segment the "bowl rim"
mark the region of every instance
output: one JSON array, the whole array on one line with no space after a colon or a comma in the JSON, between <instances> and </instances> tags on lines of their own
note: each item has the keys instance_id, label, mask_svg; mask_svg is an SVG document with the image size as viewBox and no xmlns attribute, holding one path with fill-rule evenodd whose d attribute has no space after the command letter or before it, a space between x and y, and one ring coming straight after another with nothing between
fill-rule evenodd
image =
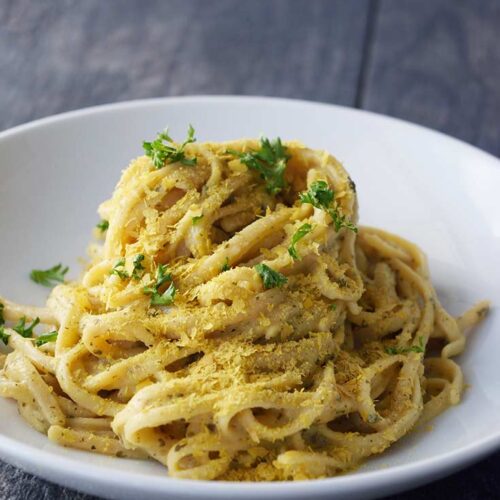
<instances>
[{"instance_id":1,"label":"bowl rim","mask_svg":"<svg viewBox=\"0 0 500 500\"><path fill-rule=\"evenodd\" d=\"M318 495L328 493L356 492L361 493L391 485L391 491L396 492L425 482L429 475L436 479L477 461L500 448L500 428L488 436L455 450L441 453L430 458L422 459L407 464L314 480L271 482L241 482L190 480L173 478L166 476L152 476L139 472L113 470L113 474L105 475L106 467L80 461L76 458L68 457L21 442L0 434L0 451L3 459L38 475L45 470L52 477L58 477L62 474L81 479L91 479L97 484L119 487L125 485L139 489L145 493L155 493L168 490L175 494L189 489L192 493L206 498L217 494L226 495L230 493L236 498L254 494L269 494L276 498L301 498L305 495ZM274 104L323 108L358 114L380 122L393 124L454 142L456 146L468 148L500 166L500 161L493 155L461 140L436 130L400 119L365 110L338 105L298 99L251 95L193 95L191 96L161 97L125 101L82 108L53 115L18 125L0 132L0 149L4 140L55 124L85 117L150 106L189 103L203 103L224 104L244 101L251 102L264 101L267 105Z\"/></svg>"},{"instance_id":2,"label":"bowl rim","mask_svg":"<svg viewBox=\"0 0 500 500\"><path fill-rule=\"evenodd\" d=\"M175 104L203 102L217 103L228 102L247 101L251 102L264 101L268 104L282 104L309 107L328 108L342 112L352 113L393 124L398 124L411 129L417 130L422 133L438 136L448 141L452 141L458 146L470 149L495 161L500 161L495 155L456 137L447 134L436 129L400 118L379 113L369 110L342 105L310 100L260 95L210 94L195 94L191 95L141 98L88 106L58 113L28 121L0 131L0 140L6 139L17 134L26 132L38 127L55 124L61 121L76 119L88 116L120 110L139 108L148 105Z\"/></svg>"}]
</instances>

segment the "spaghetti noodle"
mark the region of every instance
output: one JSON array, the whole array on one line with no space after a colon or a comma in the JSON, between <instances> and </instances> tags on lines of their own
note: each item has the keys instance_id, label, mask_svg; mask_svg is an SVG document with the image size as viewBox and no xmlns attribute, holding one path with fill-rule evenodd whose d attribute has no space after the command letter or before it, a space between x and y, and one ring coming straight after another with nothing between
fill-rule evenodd
<instances>
[{"instance_id":1,"label":"spaghetti noodle","mask_svg":"<svg viewBox=\"0 0 500 500\"><path fill-rule=\"evenodd\" d=\"M464 351L466 331L484 316L489 304L482 302L456 320L443 309L431 284L425 257L415 245L381 230L356 226L358 216L355 186L340 163L326 152L314 151L296 143L243 140L227 143L195 143L193 133L185 144L154 149L164 143L147 143L147 155L134 160L124 172L111 199L100 206L104 243L90 245L91 261L80 281L56 285L44 308L20 306L2 298L3 337L11 352L0 356L0 396L16 399L20 414L36 429L61 445L117 456L155 459L165 465L172 476L191 479L260 480L306 479L330 476L353 468L370 455L380 453L415 427L459 402L463 389L462 371L451 358ZM21 319L32 321L39 318L36 334L51 332L55 342L36 342L13 324Z\"/></svg>"}]
</instances>

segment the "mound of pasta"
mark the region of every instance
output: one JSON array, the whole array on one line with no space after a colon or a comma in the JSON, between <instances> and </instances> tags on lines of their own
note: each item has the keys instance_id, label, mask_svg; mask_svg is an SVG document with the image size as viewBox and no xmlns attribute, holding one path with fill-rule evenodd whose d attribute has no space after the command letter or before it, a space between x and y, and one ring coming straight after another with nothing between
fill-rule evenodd
<instances>
[{"instance_id":1,"label":"mound of pasta","mask_svg":"<svg viewBox=\"0 0 500 500\"><path fill-rule=\"evenodd\" d=\"M145 155L135 159L123 173L111 199L100 205L102 241L90 245L90 261L80 280L64 283L65 267L59 265L46 271L32 271L32 279L43 285L54 286L45 308L27 307L0 298L0 337L9 348L0 358L0 396L16 399L20 413L33 427L61 445L117 456L154 459L167 466L169 475L182 478L262 481L320 478L352 469L369 456L380 453L415 427L460 401L464 383L460 367L451 359L465 348L465 331L479 321L489 306L482 302L456 320L443 309L431 284L425 257L415 245L381 230L357 226L358 209L355 185L340 163L327 152L311 150L296 142L246 140L224 143L197 143L191 126L187 140L176 144L166 132L144 145Z\"/></svg>"}]
</instances>

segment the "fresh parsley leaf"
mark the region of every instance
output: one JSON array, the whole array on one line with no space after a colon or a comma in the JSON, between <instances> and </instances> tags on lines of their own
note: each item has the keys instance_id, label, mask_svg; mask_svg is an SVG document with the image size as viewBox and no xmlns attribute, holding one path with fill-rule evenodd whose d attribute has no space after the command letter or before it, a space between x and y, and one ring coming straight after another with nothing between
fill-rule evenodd
<instances>
[{"instance_id":1,"label":"fresh parsley leaf","mask_svg":"<svg viewBox=\"0 0 500 500\"><path fill-rule=\"evenodd\" d=\"M288 252L294 260L298 260L299 256L297 252L296 245L302 238L312 231L313 227L310 223L305 223L299 227L292 237L292 243L288 248Z\"/></svg>"},{"instance_id":2,"label":"fresh parsley leaf","mask_svg":"<svg viewBox=\"0 0 500 500\"><path fill-rule=\"evenodd\" d=\"M410 351L416 352L417 353L421 353L425 352L424 337L422 336L420 336L418 345L410 347Z\"/></svg>"},{"instance_id":3,"label":"fresh parsley leaf","mask_svg":"<svg viewBox=\"0 0 500 500\"><path fill-rule=\"evenodd\" d=\"M385 350L387 354L394 355L401 354L399 353L405 352L404 349L402 349L395 347L386 347Z\"/></svg>"},{"instance_id":4,"label":"fresh parsley leaf","mask_svg":"<svg viewBox=\"0 0 500 500\"><path fill-rule=\"evenodd\" d=\"M192 217L192 224L195 225L199 223L203 218L203 214L200 215Z\"/></svg>"},{"instance_id":5,"label":"fresh parsley leaf","mask_svg":"<svg viewBox=\"0 0 500 500\"><path fill-rule=\"evenodd\" d=\"M121 259L116 262L114 266L110 272L110 274L114 274L118 276L123 280L129 278L129 276L125 269L125 259Z\"/></svg>"},{"instance_id":6,"label":"fresh parsley leaf","mask_svg":"<svg viewBox=\"0 0 500 500\"><path fill-rule=\"evenodd\" d=\"M18 333L25 338L29 338L33 337L33 330L40 322L40 320L37 316L34 320L29 326L26 326L26 318L27 317L23 316L12 329Z\"/></svg>"},{"instance_id":7,"label":"fresh parsley leaf","mask_svg":"<svg viewBox=\"0 0 500 500\"><path fill-rule=\"evenodd\" d=\"M327 182L320 180L312 183L308 191L300 194L299 198L302 203L307 203L312 205L316 208L326 211L330 216L337 232L344 227L356 233L358 232L358 228L353 223L348 220L346 216L341 214L335 200L335 192L329 188Z\"/></svg>"},{"instance_id":8,"label":"fresh parsley leaf","mask_svg":"<svg viewBox=\"0 0 500 500\"><path fill-rule=\"evenodd\" d=\"M145 257L143 254L139 254L134 257L133 261L133 265L132 278L139 281L143 274L145 269L142 263L144 261Z\"/></svg>"},{"instance_id":9,"label":"fresh parsley leaf","mask_svg":"<svg viewBox=\"0 0 500 500\"><path fill-rule=\"evenodd\" d=\"M167 306L172 304L174 302L175 296L177 290L173 282L171 282L168 288L161 294L157 292L151 296L151 305L163 305Z\"/></svg>"},{"instance_id":10,"label":"fresh parsley leaf","mask_svg":"<svg viewBox=\"0 0 500 500\"><path fill-rule=\"evenodd\" d=\"M227 271L231 269L230 264L229 266L229 261L228 257L226 257L224 262L221 268L221 273Z\"/></svg>"},{"instance_id":11,"label":"fresh parsley leaf","mask_svg":"<svg viewBox=\"0 0 500 500\"><path fill-rule=\"evenodd\" d=\"M330 207L330 205L334 200L334 192L328 186L326 181L319 180L312 183L308 191L300 194L300 199L302 203L308 203L314 206L314 207L326 210Z\"/></svg>"},{"instance_id":12,"label":"fresh parsley leaf","mask_svg":"<svg viewBox=\"0 0 500 500\"><path fill-rule=\"evenodd\" d=\"M3 315L4 305L4 304L0 302L0 341L1 339L6 346L8 343L8 338L11 336L5 332L4 328L5 320Z\"/></svg>"},{"instance_id":13,"label":"fresh parsley leaf","mask_svg":"<svg viewBox=\"0 0 500 500\"><path fill-rule=\"evenodd\" d=\"M53 342L56 341L58 333L57 331L53 331L46 334L41 335L36 338L35 343L36 346L40 346L45 344L49 342Z\"/></svg>"},{"instance_id":14,"label":"fresh parsley leaf","mask_svg":"<svg viewBox=\"0 0 500 500\"><path fill-rule=\"evenodd\" d=\"M131 275L126 271L125 266L126 261L123 259L118 260L110 272L110 274L114 274L120 277L122 280L130 278L137 280L141 278L143 274L145 269L142 263L145 258L143 254L137 254L133 260L133 269Z\"/></svg>"},{"instance_id":15,"label":"fresh parsley leaf","mask_svg":"<svg viewBox=\"0 0 500 500\"><path fill-rule=\"evenodd\" d=\"M103 234L109 227L109 221L102 219L96 226Z\"/></svg>"},{"instance_id":16,"label":"fresh parsley leaf","mask_svg":"<svg viewBox=\"0 0 500 500\"><path fill-rule=\"evenodd\" d=\"M347 219L346 215L341 215L337 207L327 210L334 223L336 233L337 232L344 227L356 233L358 232L357 226Z\"/></svg>"},{"instance_id":17,"label":"fresh parsley leaf","mask_svg":"<svg viewBox=\"0 0 500 500\"><path fill-rule=\"evenodd\" d=\"M177 290L172 280L172 275L167 272L167 265L160 264L157 270L156 277L156 281L153 286L148 286L143 288L143 293L151 296L151 305L170 305L174 302L175 296ZM172 281L169 286L163 293L158 292L161 286L168 281Z\"/></svg>"},{"instance_id":18,"label":"fresh parsley leaf","mask_svg":"<svg viewBox=\"0 0 500 500\"><path fill-rule=\"evenodd\" d=\"M167 270L168 266L166 265L160 264L158 268L157 267L156 282L156 287L158 288L168 281L172 281L172 277L171 273L167 272Z\"/></svg>"},{"instance_id":19,"label":"fresh parsley leaf","mask_svg":"<svg viewBox=\"0 0 500 500\"><path fill-rule=\"evenodd\" d=\"M10 335L6 333L3 325L0 325L0 340L7 346Z\"/></svg>"},{"instance_id":20,"label":"fresh parsley leaf","mask_svg":"<svg viewBox=\"0 0 500 500\"><path fill-rule=\"evenodd\" d=\"M287 277L280 273L274 270L265 264L261 263L254 266L255 270L257 271L261 278L266 289L277 287L281 287L288 282Z\"/></svg>"},{"instance_id":21,"label":"fresh parsley leaf","mask_svg":"<svg viewBox=\"0 0 500 500\"><path fill-rule=\"evenodd\" d=\"M187 139L179 145L176 144L168 134L168 129L158 134L157 138L151 142L143 141L143 147L145 154L151 158L156 169L162 168L167 164L179 162L185 165L193 166L196 165L196 158L186 158L184 149L187 144L192 143L196 141L194 128L189 124Z\"/></svg>"},{"instance_id":22,"label":"fresh parsley leaf","mask_svg":"<svg viewBox=\"0 0 500 500\"><path fill-rule=\"evenodd\" d=\"M0 339L6 346L8 343L8 339L10 335L6 333L3 325L5 324L5 320L3 314L4 308L4 304L0 302Z\"/></svg>"},{"instance_id":23,"label":"fresh parsley leaf","mask_svg":"<svg viewBox=\"0 0 500 500\"><path fill-rule=\"evenodd\" d=\"M286 182L284 176L287 163L290 157L287 153L287 148L283 146L280 137L271 142L269 139L262 137L260 141L261 148L257 151L252 151L241 153L230 149L228 153L238 157L242 163L246 165L251 169L259 172L261 178L265 180L267 191L271 194L275 195L286 187Z\"/></svg>"},{"instance_id":24,"label":"fresh parsley leaf","mask_svg":"<svg viewBox=\"0 0 500 500\"><path fill-rule=\"evenodd\" d=\"M59 264L47 270L32 270L30 274L31 280L37 283L47 287L53 287L57 282L64 283L64 275L68 272L69 268L67 267L63 267L62 264Z\"/></svg>"},{"instance_id":25,"label":"fresh parsley leaf","mask_svg":"<svg viewBox=\"0 0 500 500\"><path fill-rule=\"evenodd\" d=\"M395 355L399 354L403 354L413 352L418 353L422 353L425 351L424 340L424 339L421 335L419 338L419 344L408 347L401 348L397 347L386 347L385 351L386 351L387 354Z\"/></svg>"}]
</instances>

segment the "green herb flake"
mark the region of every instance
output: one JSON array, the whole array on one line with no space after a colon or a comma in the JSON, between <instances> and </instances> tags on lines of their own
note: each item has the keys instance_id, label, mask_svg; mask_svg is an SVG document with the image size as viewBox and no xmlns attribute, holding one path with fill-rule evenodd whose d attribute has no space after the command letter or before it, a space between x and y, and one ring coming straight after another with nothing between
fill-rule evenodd
<instances>
[{"instance_id":1,"label":"green herb flake","mask_svg":"<svg viewBox=\"0 0 500 500\"><path fill-rule=\"evenodd\" d=\"M203 214L200 215L192 217L192 223L193 225L197 225L203 218Z\"/></svg>"},{"instance_id":2,"label":"green herb flake","mask_svg":"<svg viewBox=\"0 0 500 500\"><path fill-rule=\"evenodd\" d=\"M336 303L332 303L330 306L330 308L332 311L336 311L337 307L337 304Z\"/></svg>"},{"instance_id":3,"label":"green herb flake","mask_svg":"<svg viewBox=\"0 0 500 500\"><path fill-rule=\"evenodd\" d=\"M38 346L38 347L50 342L55 342L57 339L58 333L57 331L53 331L46 334L41 335L35 339L35 345Z\"/></svg>"},{"instance_id":4,"label":"green herb flake","mask_svg":"<svg viewBox=\"0 0 500 500\"><path fill-rule=\"evenodd\" d=\"M63 267L61 263L49 269L45 270L32 270L30 274L30 279L36 283L40 284L47 287L51 287L55 286L57 282L61 283L64 282L65 276L69 269L68 267Z\"/></svg>"},{"instance_id":5,"label":"green herb flake","mask_svg":"<svg viewBox=\"0 0 500 500\"><path fill-rule=\"evenodd\" d=\"M133 265L132 278L139 281L144 273L145 269L142 263L144 261L145 257L143 254L139 254L134 257L133 261Z\"/></svg>"},{"instance_id":6,"label":"green herb flake","mask_svg":"<svg viewBox=\"0 0 500 500\"><path fill-rule=\"evenodd\" d=\"M312 231L313 227L310 223L306 223L301 225L293 235L291 244L288 248L288 253L294 260L298 260L299 256L297 252L296 245L299 241Z\"/></svg>"},{"instance_id":7,"label":"green herb flake","mask_svg":"<svg viewBox=\"0 0 500 500\"><path fill-rule=\"evenodd\" d=\"M335 229L338 233L339 229L345 228L357 233L358 229L353 223L348 220L346 216L341 214L335 200L335 192L329 188L327 182L320 180L312 183L308 191L299 195L301 203L307 203L312 205L316 208L326 211L330 216L334 224Z\"/></svg>"},{"instance_id":8,"label":"green herb flake","mask_svg":"<svg viewBox=\"0 0 500 500\"><path fill-rule=\"evenodd\" d=\"M3 313L4 309L4 304L0 302L0 340L6 345L8 344L8 340L10 336L10 335L6 333L4 327L5 321Z\"/></svg>"},{"instance_id":9,"label":"green herb flake","mask_svg":"<svg viewBox=\"0 0 500 500\"><path fill-rule=\"evenodd\" d=\"M189 124L187 139L179 145L174 142L168 133L168 129L158 134L157 138L151 142L143 141L143 147L145 154L151 158L156 169L161 169L167 164L179 162L184 165L192 166L196 165L196 158L186 158L185 153L185 146L196 141L194 128Z\"/></svg>"},{"instance_id":10,"label":"green herb flake","mask_svg":"<svg viewBox=\"0 0 500 500\"><path fill-rule=\"evenodd\" d=\"M403 354L413 352L417 353L421 353L425 352L424 338L420 335L418 345L414 345L409 347L386 347L385 350L387 354L394 355Z\"/></svg>"},{"instance_id":11,"label":"green herb flake","mask_svg":"<svg viewBox=\"0 0 500 500\"><path fill-rule=\"evenodd\" d=\"M327 182L320 180L312 183L308 191L300 194L300 201L303 203L308 203L314 206L314 207L326 210L330 207L331 204L334 200L334 192L328 186Z\"/></svg>"},{"instance_id":12,"label":"green herb flake","mask_svg":"<svg viewBox=\"0 0 500 500\"><path fill-rule=\"evenodd\" d=\"M96 226L103 234L109 227L109 221L102 219Z\"/></svg>"},{"instance_id":13,"label":"green herb flake","mask_svg":"<svg viewBox=\"0 0 500 500\"><path fill-rule=\"evenodd\" d=\"M160 264L157 269L156 278L156 282L151 286L143 287L143 293L151 296L151 305L163 305L167 306L172 304L174 302L175 296L177 290L174 283L173 284L172 276L167 270L167 265ZM171 282L168 288L162 293L159 292L160 287L168 281Z\"/></svg>"},{"instance_id":14,"label":"green herb flake","mask_svg":"<svg viewBox=\"0 0 500 500\"><path fill-rule=\"evenodd\" d=\"M7 346L10 335L7 333L6 333L3 325L0 325L0 340Z\"/></svg>"},{"instance_id":15,"label":"green herb flake","mask_svg":"<svg viewBox=\"0 0 500 500\"><path fill-rule=\"evenodd\" d=\"M274 270L265 264L261 263L254 266L255 269L260 276L266 289L277 287L281 288L288 281L287 277L280 273Z\"/></svg>"},{"instance_id":16,"label":"green herb flake","mask_svg":"<svg viewBox=\"0 0 500 500\"><path fill-rule=\"evenodd\" d=\"M226 257L222 266L221 267L221 273L227 271L231 269L231 268L229 264L229 259L230 258Z\"/></svg>"},{"instance_id":17,"label":"green herb flake","mask_svg":"<svg viewBox=\"0 0 500 500\"><path fill-rule=\"evenodd\" d=\"M156 293L151 296L151 305L160 305L167 306L173 304L175 296L177 290L173 282L172 282L163 294Z\"/></svg>"},{"instance_id":18,"label":"green herb flake","mask_svg":"<svg viewBox=\"0 0 500 500\"><path fill-rule=\"evenodd\" d=\"M287 163L291 156L287 154L287 148L283 146L280 137L271 142L268 138L261 137L260 142L260 149L257 151L250 151L242 153L232 150L227 152L237 157L240 161L251 169L257 171L265 182L267 191L272 195L276 195L286 187L286 182L284 176Z\"/></svg>"},{"instance_id":19,"label":"green herb flake","mask_svg":"<svg viewBox=\"0 0 500 500\"><path fill-rule=\"evenodd\" d=\"M26 326L26 318L27 317L23 316L12 329L25 338L29 338L33 337L33 330L40 322L40 320L37 316L34 320L29 326Z\"/></svg>"},{"instance_id":20,"label":"green herb flake","mask_svg":"<svg viewBox=\"0 0 500 500\"><path fill-rule=\"evenodd\" d=\"M118 276L123 280L129 278L129 276L125 269L125 259L121 259L116 262L114 266L110 272L110 274L114 274Z\"/></svg>"}]
</instances>

